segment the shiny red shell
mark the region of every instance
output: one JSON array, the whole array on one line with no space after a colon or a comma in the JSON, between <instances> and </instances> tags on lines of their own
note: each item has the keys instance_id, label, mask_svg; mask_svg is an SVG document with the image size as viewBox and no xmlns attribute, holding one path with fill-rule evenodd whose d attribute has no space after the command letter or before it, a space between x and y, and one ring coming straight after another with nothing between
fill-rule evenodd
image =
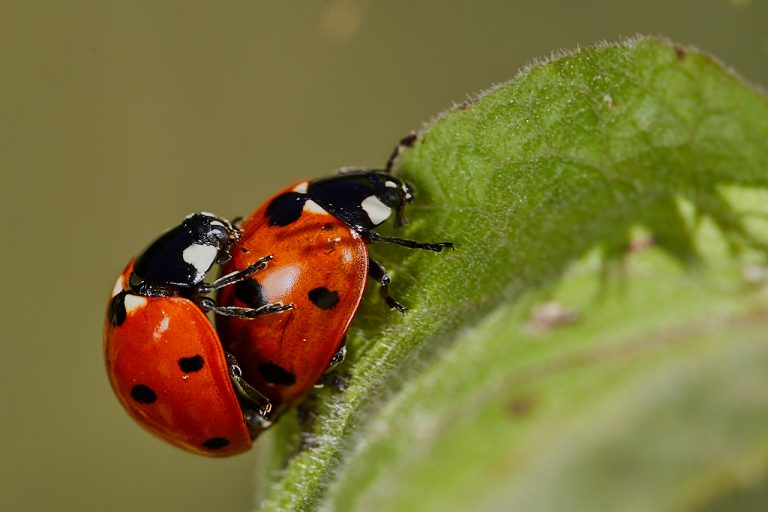
<instances>
[{"instance_id":1,"label":"shiny red shell","mask_svg":"<svg viewBox=\"0 0 768 512\"><path fill-rule=\"evenodd\" d=\"M115 322L113 307L108 311L104 329L104 351L109 379L116 395L129 414L144 428L176 446L200 454L212 456L228 456L251 449L251 438L229 377L229 368L217 334L208 318L196 304L182 297L146 297L130 294L126 296L123 322ZM112 294L113 298L126 288L133 266L133 260L120 276Z\"/></svg>"},{"instance_id":2,"label":"shiny red shell","mask_svg":"<svg viewBox=\"0 0 768 512\"><path fill-rule=\"evenodd\" d=\"M272 401L274 406L287 406L304 396L318 381L343 343L346 330L361 301L368 274L368 252L365 242L343 222L313 204L314 208L305 208L297 220L285 226L270 226L266 211L270 199L244 222L241 244L248 252L236 251L224 270L225 274L256 261L260 255L269 254L275 258L256 276L221 290L218 299L219 305L256 307L264 303L293 304L293 309L282 313L248 320L230 317L217 317L218 330L225 350L235 355L247 381Z\"/></svg>"}]
</instances>

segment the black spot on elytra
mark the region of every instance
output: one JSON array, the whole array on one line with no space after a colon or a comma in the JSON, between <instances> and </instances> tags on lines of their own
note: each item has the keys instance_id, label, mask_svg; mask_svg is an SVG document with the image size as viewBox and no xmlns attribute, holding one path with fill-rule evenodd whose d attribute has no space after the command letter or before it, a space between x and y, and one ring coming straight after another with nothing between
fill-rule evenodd
<instances>
[{"instance_id":1,"label":"black spot on elytra","mask_svg":"<svg viewBox=\"0 0 768 512\"><path fill-rule=\"evenodd\" d=\"M258 370L264 380L269 383L281 386L290 386L296 383L296 376L282 367L269 361L268 363L262 363L258 365Z\"/></svg>"},{"instance_id":2,"label":"black spot on elytra","mask_svg":"<svg viewBox=\"0 0 768 512\"><path fill-rule=\"evenodd\" d=\"M227 446L231 442L227 439L222 437L213 437L202 443L204 447L210 450L217 450Z\"/></svg>"},{"instance_id":3,"label":"black spot on elytra","mask_svg":"<svg viewBox=\"0 0 768 512\"><path fill-rule=\"evenodd\" d=\"M198 354L191 357L180 358L178 361L179 366L182 372L187 373L196 372L202 369L204 365L204 361L202 357Z\"/></svg>"},{"instance_id":4,"label":"black spot on elytra","mask_svg":"<svg viewBox=\"0 0 768 512\"><path fill-rule=\"evenodd\" d=\"M154 403L157 399L157 395L150 387L143 384L139 384L133 386L131 390L131 396L133 399L135 401L142 404L150 404Z\"/></svg>"},{"instance_id":5,"label":"black spot on elytra","mask_svg":"<svg viewBox=\"0 0 768 512\"><path fill-rule=\"evenodd\" d=\"M121 292L112 298L109 305L107 314L112 327L117 327L121 325L125 322L127 315L125 304L125 300L126 292Z\"/></svg>"},{"instance_id":6,"label":"black spot on elytra","mask_svg":"<svg viewBox=\"0 0 768 512\"><path fill-rule=\"evenodd\" d=\"M334 308L339 302L338 292L329 290L324 287L318 287L308 292L308 298L314 305L321 309L325 309L325 310Z\"/></svg>"},{"instance_id":7,"label":"black spot on elytra","mask_svg":"<svg viewBox=\"0 0 768 512\"><path fill-rule=\"evenodd\" d=\"M265 212L265 216L269 218L269 226L286 226L298 220L302 213L304 205L308 198L305 194L301 194L296 192L287 192L276 197L268 206Z\"/></svg>"},{"instance_id":8,"label":"black spot on elytra","mask_svg":"<svg viewBox=\"0 0 768 512\"><path fill-rule=\"evenodd\" d=\"M249 307L255 309L265 305L268 303L266 293L262 285L256 280L256 279L250 278L241 281L235 284L235 295L237 299L244 303Z\"/></svg>"}]
</instances>

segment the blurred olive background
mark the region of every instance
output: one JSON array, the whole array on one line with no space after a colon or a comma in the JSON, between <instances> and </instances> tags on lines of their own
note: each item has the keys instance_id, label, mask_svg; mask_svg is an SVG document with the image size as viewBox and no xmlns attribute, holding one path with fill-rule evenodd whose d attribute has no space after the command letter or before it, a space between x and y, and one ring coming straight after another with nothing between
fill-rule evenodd
<instances>
[{"instance_id":1,"label":"blurred olive background","mask_svg":"<svg viewBox=\"0 0 768 512\"><path fill-rule=\"evenodd\" d=\"M465 96L513 76L520 67L555 50L643 33L660 34L710 51L754 82L768 83L768 2L741 0L650 0L642 2L543 0L474 2L341 0L293 2L260 1L203 2L1 1L0 6L0 176L3 275L0 389L2 448L0 460L0 510L249 510L255 499L252 482L256 453L225 460L204 459L165 445L134 425L111 394L101 359L101 322L108 292L125 262L155 236L191 211L208 210L226 216L245 214L290 180L324 174L341 165L381 165L398 137Z\"/></svg>"}]
</instances>

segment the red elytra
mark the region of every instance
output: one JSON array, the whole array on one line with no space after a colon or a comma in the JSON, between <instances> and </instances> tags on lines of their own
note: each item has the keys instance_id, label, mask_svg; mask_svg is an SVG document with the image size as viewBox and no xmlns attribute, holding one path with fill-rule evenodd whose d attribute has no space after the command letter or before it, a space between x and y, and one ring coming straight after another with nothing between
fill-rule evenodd
<instances>
[{"instance_id":1,"label":"red elytra","mask_svg":"<svg viewBox=\"0 0 768 512\"><path fill-rule=\"evenodd\" d=\"M236 252L224 269L225 273L249 265L261 254L274 254L274 258L265 270L235 285L221 289L217 300L221 304L256 308L265 303L291 304L293 309L276 316L246 320L229 317L217 318L217 327L225 350L236 355L245 379L272 401L273 405L283 409L304 396L319 380L344 342L345 333L361 301L368 274L368 253L365 241L345 223L327 212L304 210L299 219L285 226L270 225L265 213L272 200L306 182L298 182L269 200L243 223L241 244L248 252Z\"/></svg>"},{"instance_id":2,"label":"red elytra","mask_svg":"<svg viewBox=\"0 0 768 512\"><path fill-rule=\"evenodd\" d=\"M144 428L171 443L187 450L209 456L227 456L250 450L252 441L230 379L228 364L217 334L210 321L199 307L191 301L177 296L153 297L121 294L124 301L116 312L115 300L111 300L104 328L104 351L108 376L114 391L125 409ZM113 299L126 289L135 262L131 261L119 278L112 295Z\"/></svg>"}]
</instances>

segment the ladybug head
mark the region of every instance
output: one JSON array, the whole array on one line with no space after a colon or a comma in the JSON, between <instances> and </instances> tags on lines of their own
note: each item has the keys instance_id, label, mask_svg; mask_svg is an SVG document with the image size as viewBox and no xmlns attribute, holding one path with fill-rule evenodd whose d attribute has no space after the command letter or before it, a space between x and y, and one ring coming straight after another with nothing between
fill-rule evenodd
<instances>
[{"instance_id":1,"label":"ladybug head","mask_svg":"<svg viewBox=\"0 0 768 512\"><path fill-rule=\"evenodd\" d=\"M407 225L408 221L405 214L405 205L413 201L413 192L411 186L403 180L388 174L380 172L373 173L372 180L376 197L385 205L395 210L396 214L395 221L395 227Z\"/></svg>"},{"instance_id":2,"label":"ladybug head","mask_svg":"<svg viewBox=\"0 0 768 512\"><path fill-rule=\"evenodd\" d=\"M185 218L183 224L192 236L193 243L197 245L210 246L216 248L217 252L215 263L225 263L231 259L231 251L239 243L240 235L240 230L227 220L216 216L207 212L198 212L190 215Z\"/></svg>"}]
</instances>

